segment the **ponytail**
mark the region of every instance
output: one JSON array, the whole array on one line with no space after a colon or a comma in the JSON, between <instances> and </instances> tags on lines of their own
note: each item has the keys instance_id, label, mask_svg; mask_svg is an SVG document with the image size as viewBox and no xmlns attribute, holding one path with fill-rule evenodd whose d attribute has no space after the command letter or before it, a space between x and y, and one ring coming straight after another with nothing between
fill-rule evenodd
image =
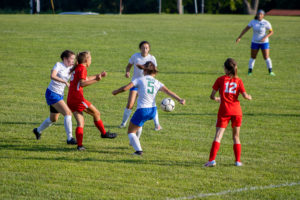
<instances>
[{"instance_id":1,"label":"ponytail","mask_svg":"<svg viewBox=\"0 0 300 200\"><path fill-rule=\"evenodd\" d=\"M229 58L224 62L224 66L227 71L229 72L226 74L235 78L237 77L237 63L233 58Z\"/></svg>"}]
</instances>

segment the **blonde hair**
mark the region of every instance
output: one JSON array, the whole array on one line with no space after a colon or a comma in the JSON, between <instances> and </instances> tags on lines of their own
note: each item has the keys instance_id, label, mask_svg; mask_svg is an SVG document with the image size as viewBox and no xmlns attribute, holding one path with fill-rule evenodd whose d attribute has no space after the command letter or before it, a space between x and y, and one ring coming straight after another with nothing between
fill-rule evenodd
<instances>
[{"instance_id":1,"label":"blonde hair","mask_svg":"<svg viewBox=\"0 0 300 200\"><path fill-rule=\"evenodd\" d=\"M87 62L88 57L92 56L91 55L89 51L82 51L84 52L79 52L76 57L76 62L75 64L70 71L71 74L74 70L75 70L78 65L78 64L82 64Z\"/></svg>"}]
</instances>

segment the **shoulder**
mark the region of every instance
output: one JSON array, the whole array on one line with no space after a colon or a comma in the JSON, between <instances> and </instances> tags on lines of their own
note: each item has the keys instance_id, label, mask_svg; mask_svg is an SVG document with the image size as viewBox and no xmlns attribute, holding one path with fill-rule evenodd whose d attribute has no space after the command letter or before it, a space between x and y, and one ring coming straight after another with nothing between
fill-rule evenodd
<instances>
[{"instance_id":1,"label":"shoulder","mask_svg":"<svg viewBox=\"0 0 300 200\"><path fill-rule=\"evenodd\" d=\"M248 25L250 25L250 26L258 22L256 21L258 20L254 19L250 21Z\"/></svg>"},{"instance_id":2,"label":"shoulder","mask_svg":"<svg viewBox=\"0 0 300 200\"><path fill-rule=\"evenodd\" d=\"M56 63L53 68L54 69L59 69L63 67L64 66L63 63L60 62L56 62Z\"/></svg>"},{"instance_id":3,"label":"shoulder","mask_svg":"<svg viewBox=\"0 0 300 200\"><path fill-rule=\"evenodd\" d=\"M131 56L132 58L139 57L141 56L141 53L135 53Z\"/></svg>"}]
</instances>

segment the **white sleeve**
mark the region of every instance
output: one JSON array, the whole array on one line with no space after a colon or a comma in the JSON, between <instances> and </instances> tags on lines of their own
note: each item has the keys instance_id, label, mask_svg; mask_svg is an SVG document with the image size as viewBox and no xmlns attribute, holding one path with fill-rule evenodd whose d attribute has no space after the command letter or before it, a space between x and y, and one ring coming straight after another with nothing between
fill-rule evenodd
<instances>
[{"instance_id":1,"label":"white sleeve","mask_svg":"<svg viewBox=\"0 0 300 200\"><path fill-rule=\"evenodd\" d=\"M53 70L54 70L58 72L60 68L60 64L61 63L57 62L52 69Z\"/></svg>"},{"instance_id":2,"label":"white sleeve","mask_svg":"<svg viewBox=\"0 0 300 200\"><path fill-rule=\"evenodd\" d=\"M159 81L158 80L158 84L159 88L158 86L159 90L165 85Z\"/></svg>"},{"instance_id":3,"label":"white sleeve","mask_svg":"<svg viewBox=\"0 0 300 200\"><path fill-rule=\"evenodd\" d=\"M133 85L136 87L137 87L138 81L140 79L134 79L136 80L132 80Z\"/></svg>"},{"instance_id":4,"label":"white sleeve","mask_svg":"<svg viewBox=\"0 0 300 200\"><path fill-rule=\"evenodd\" d=\"M135 54L133 54L129 60L130 65L131 64L134 64L135 56Z\"/></svg>"},{"instance_id":5,"label":"white sleeve","mask_svg":"<svg viewBox=\"0 0 300 200\"><path fill-rule=\"evenodd\" d=\"M254 20L251 20L248 25L249 27L253 27L253 24Z\"/></svg>"},{"instance_id":6,"label":"white sleeve","mask_svg":"<svg viewBox=\"0 0 300 200\"><path fill-rule=\"evenodd\" d=\"M272 28L271 24L267 21L266 29L268 30L272 30Z\"/></svg>"},{"instance_id":7,"label":"white sleeve","mask_svg":"<svg viewBox=\"0 0 300 200\"><path fill-rule=\"evenodd\" d=\"M152 59L155 66L157 67L157 62L155 57L153 56L152 55Z\"/></svg>"}]
</instances>

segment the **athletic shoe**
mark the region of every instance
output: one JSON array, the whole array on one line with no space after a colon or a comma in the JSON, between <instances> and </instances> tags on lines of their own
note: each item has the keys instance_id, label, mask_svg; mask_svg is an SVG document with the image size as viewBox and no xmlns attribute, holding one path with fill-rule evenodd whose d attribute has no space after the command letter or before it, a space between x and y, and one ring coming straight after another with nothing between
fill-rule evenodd
<instances>
[{"instance_id":1,"label":"athletic shoe","mask_svg":"<svg viewBox=\"0 0 300 200\"><path fill-rule=\"evenodd\" d=\"M144 151L137 151L135 152L131 155L142 156L143 152Z\"/></svg>"},{"instance_id":2,"label":"athletic shoe","mask_svg":"<svg viewBox=\"0 0 300 200\"><path fill-rule=\"evenodd\" d=\"M119 125L119 128L126 128L126 124L122 123Z\"/></svg>"},{"instance_id":3,"label":"athletic shoe","mask_svg":"<svg viewBox=\"0 0 300 200\"><path fill-rule=\"evenodd\" d=\"M235 164L235 166L239 167L243 165L241 162L236 161Z\"/></svg>"},{"instance_id":4,"label":"athletic shoe","mask_svg":"<svg viewBox=\"0 0 300 200\"><path fill-rule=\"evenodd\" d=\"M106 134L102 135L104 134L101 134L101 138L106 138L113 139L117 137L117 134L115 133L106 132Z\"/></svg>"},{"instance_id":5,"label":"athletic shoe","mask_svg":"<svg viewBox=\"0 0 300 200\"><path fill-rule=\"evenodd\" d=\"M214 159L213 161L209 161L203 166L206 167L215 167L216 166L216 162Z\"/></svg>"},{"instance_id":6,"label":"athletic shoe","mask_svg":"<svg viewBox=\"0 0 300 200\"><path fill-rule=\"evenodd\" d=\"M270 72L269 75L272 76L276 76L274 72Z\"/></svg>"},{"instance_id":7,"label":"athletic shoe","mask_svg":"<svg viewBox=\"0 0 300 200\"><path fill-rule=\"evenodd\" d=\"M162 130L162 127L159 125L155 127L155 131L158 131Z\"/></svg>"},{"instance_id":8,"label":"athletic shoe","mask_svg":"<svg viewBox=\"0 0 300 200\"><path fill-rule=\"evenodd\" d=\"M67 144L76 145L77 143L77 141L73 138L69 139L71 140L67 140Z\"/></svg>"},{"instance_id":9,"label":"athletic shoe","mask_svg":"<svg viewBox=\"0 0 300 200\"><path fill-rule=\"evenodd\" d=\"M34 127L33 132L35 135L37 140L39 140L41 136L41 133L38 132L36 127L35 129Z\"/></svg>"},{"instance_id":10,"label":"athletic shoe","mask_svg":"<svg viewBox=\"0 0 300 200\"><path fill-rule=\"evenodd\" d=\"M252 74L252 72L248 72L248 76L251 76Z\"/></svg>"},{"instance_id":11,"label":"athletic shoe","mask_svg":"<svg viewBox=\"0 0 300 200\"><path fill-rule=\"evenodd\" d=\"M79 151L83 151L86 150L85 147L81 146L77 146L77 150Z\"/></svg>"}]
</instances>

